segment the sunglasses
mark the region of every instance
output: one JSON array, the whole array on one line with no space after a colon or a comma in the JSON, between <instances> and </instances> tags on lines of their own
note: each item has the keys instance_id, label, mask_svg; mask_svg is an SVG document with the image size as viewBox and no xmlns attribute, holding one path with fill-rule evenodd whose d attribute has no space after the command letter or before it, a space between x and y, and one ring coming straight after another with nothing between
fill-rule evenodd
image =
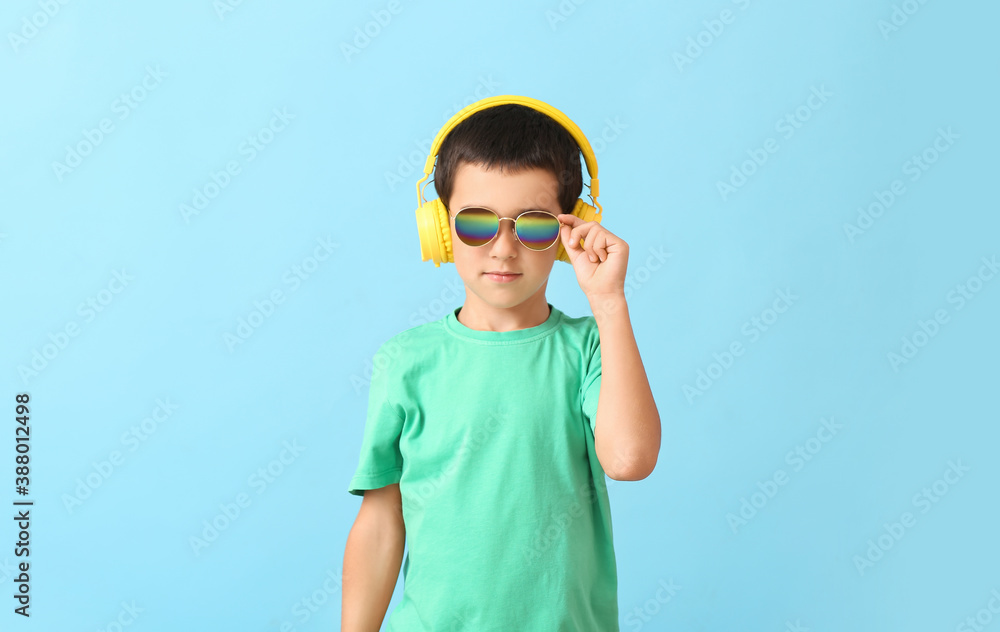
<instances>
[{"instance_id":1,"label":"sunglasses","mask_svg":"<svg viewBox=\"0 0 1000 632\"><path fill-rule=\"evenodd\" d=\"M519 242L529 249L535 251L545 251L558 241L561 225L556 216L548 212L539 210L527 211L514 218L502 218L493 210L481 207L464 207L455 216L455 227L457 235L462 242L469 246L476 247L487 245L497 236L501 219L513 221L515 235Z\"/></svg>"}]
</instances>

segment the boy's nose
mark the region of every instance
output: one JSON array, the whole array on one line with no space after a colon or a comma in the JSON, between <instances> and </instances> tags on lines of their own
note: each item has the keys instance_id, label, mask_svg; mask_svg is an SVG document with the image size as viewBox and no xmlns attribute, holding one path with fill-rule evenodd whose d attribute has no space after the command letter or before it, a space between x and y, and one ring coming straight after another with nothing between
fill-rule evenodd
<instances>
[{"instance_id":1,"label":"boy's nose","mask_svg":"<svg viewBox=\"0 0 1000 632\"><path fill-rule=\"evenodd\" d=\"M507 222L501 221L499 231L492 245L495 254L503 254L515 251L519 244L514 232L514 226L513 222Z\"/></svg>"}]
</instances>

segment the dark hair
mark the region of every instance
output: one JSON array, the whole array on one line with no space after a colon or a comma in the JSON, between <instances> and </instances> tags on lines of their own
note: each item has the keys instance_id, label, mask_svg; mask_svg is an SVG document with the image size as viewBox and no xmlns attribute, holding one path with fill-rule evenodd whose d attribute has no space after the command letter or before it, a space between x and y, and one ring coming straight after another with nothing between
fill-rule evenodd
<instances>
[{"instance_id":1,"label":"dark hair","mask_svg":"<svg viewBox=\"0 0 1000 632\"><path fill-rule=\"evenodd\" d=\"M571 213L583 189L580 155L581 151L571 134L558 122L542 112L521 104L502 104L479 111L462 121L447 135L439 148L433 182L439 199L448 207L453 190L455 173L463 162L479 165L491 170L498 167L504 172L515 173L532 168L541 168L550 171L558 182L558 200L562 213Z\"/></svg>"}]
</instances>

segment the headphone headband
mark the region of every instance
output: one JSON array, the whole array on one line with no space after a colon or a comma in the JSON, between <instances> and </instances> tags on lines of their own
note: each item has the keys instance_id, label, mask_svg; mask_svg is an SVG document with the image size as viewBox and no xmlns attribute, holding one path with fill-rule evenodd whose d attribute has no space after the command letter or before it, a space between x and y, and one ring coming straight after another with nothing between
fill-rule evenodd
<instances>
[{"instance_id":1,"label":"headphone headband","mask_svg":"<svg viewBox=\"0 0 1000 632\"><path fill-rule=\"evenodd\" d=\"M501 95L480 100L467 106L451 117L436 135L424 167L424 177L417 183L418 207L423 204L421 184L428 178L433 170L438 152L444 139L451 130L468 117L479 111L502 104L516 104L529 107L547 115L562 125L572 136L583 153L590 180L589 188L592 201L600 208L596 201L599 191L598 169L595 155L587 139L577 125L559 110L539 100L524 96L510 95Z\"/></svg>"}]
</instances>

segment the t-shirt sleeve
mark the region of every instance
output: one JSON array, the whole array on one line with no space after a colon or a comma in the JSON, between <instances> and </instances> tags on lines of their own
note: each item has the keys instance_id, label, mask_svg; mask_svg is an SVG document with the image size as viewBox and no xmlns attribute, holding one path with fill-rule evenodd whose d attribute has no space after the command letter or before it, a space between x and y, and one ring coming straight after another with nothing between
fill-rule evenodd
<instances>
[{"instance_id":1,"label":"t-shirt sleeve","mask_svg":"<svg viewBox=\"0 0 1000 632\"><path fill-rule=\"evenodd\" d=\"M399 441L404 419L402 410L389 401L389 388L392 379L394 359L390 358L385 362L378 362L379 354L383 353L384 345L376 354L373 366L383 368L374 370L370 385L368 406L364 432L358 465L349 485L348 493L364 496L364 490L380 488L400 481L402 472L403 460L399 448Z\"/></svg>"},{"instance_id":2,"label":"t-shirt sleeve","mask_svg":"<svg viewBox=\"0 0 1000 632\"><path fill-rule=\"evenodd\" d=\"M589 360L587 360L581 387L583 412L590 425L592 432L596 427L596 415L601 384L602 370L600 338L595 326L590 341L584 353L589 355Z\"/></svg>"}]
</instances>

